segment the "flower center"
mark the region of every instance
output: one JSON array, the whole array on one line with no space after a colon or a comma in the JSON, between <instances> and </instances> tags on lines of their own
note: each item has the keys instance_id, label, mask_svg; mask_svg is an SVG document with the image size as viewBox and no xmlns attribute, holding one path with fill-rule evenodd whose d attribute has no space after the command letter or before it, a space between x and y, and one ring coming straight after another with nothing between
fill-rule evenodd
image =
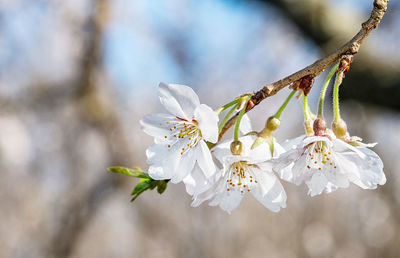
<instances>
[{"instance_id":1,"label":"flower center","mask_svg":"<svg viewBox=\"0 0 400 258\"><path fill-rule=\"evenodd\" d=\"M309 169L313 169L322 170L327 164L328 168L332 168L336 169L337 167L333 158L332 157L332 152L331 148L324 142L320 141L309 145L305 152L307 168Z\"/></svg>"},{"instance_id":2,"label":"flower center","mask_svg":"<svg viewBox=\"0 0 400 258\"><path fill-rule=\"evenodd\" d=\"M227 191L236 190L240 191L242 194L246 192L250 192L253 187L258 183L254 176L254 174L251 168L252 167L256 167L256 165L252 164L250 164L246 161L237 161L239 162L234 162L230 167L228 173L228 179L226 180L227 184Z\"/></svg>"},{"instance_id":3,"label":"flower center","mask_svg":"<svg viewBox=\"0 0 400 258\"><path fill-rule=\"evenodd\" d=\"M193 120L191 122L178 118L177 120L169 121L165 123L171 134L163 136L167 142L168 140L168 148L170 148L179 142L182 147L181 150L181 155L182 155L192 148L195 147L202 138L201 136L201 132L197 124L197 121Z\"/></svg>"}]
</instances>

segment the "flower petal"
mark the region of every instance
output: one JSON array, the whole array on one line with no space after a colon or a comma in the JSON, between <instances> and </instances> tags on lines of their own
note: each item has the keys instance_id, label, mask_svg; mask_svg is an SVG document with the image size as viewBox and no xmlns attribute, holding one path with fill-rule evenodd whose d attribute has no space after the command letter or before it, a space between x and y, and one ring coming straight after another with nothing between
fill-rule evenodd
<instances>
[{"instance_id":1,"label":"flower petal","mask_svg":"<svg viewBox=\"0 0 400 258\"><path fill-rule=\"evenodd\" d=\"M272 169L271 171L258 169L259 168L248 168L248 169L255 177L258 182L258 186L261 191L261 193L263 196L267 194L272 188L277 181L279 181L276 176L272 173Z\"/></svg>"},{"instance_id":2,"label":"flower petal","mask_svg":"<svg viewBox=\"0 0 400 258\"><path fill-rule=\"evenodd\" d=\"M166 125L166 123L176 119L176 118L170 115L166 114L152 114L144 117L140 120L141 128L144 132L151 136L155 137L157 139L164 139L164 137L170 135L170 131Z\"/></svg>"},{"instance_id":3,"label":"flower petal","mask_svg":"<svg viewBox=\"0 0 400 258\"><path fill-rule=\"evenodd\" d=\"M304 135L301 135L301 136L291 139L285 140L281 145L285 150L289 150L295 148L297 148L298 145L302 144L303 140L308 136Z\"/></svg>"},{"instance_id":4,"label":"flower petal","mask_svg":"<svg viewBox=\"0 0 400 258\"><path fill-rule=\"evenodd\" d=\"M284 169L290 166L297 160L301 157L303 150L303 148L299 148L295 149L292 149L282 154L277 158L274 158L268 161L267 162L267 163L271 163L273 166L273 170L280 175L281 178L285 180L290 180L288 179L293 177L293 176L285 174L285 176L283 172Z\"/></svg>"},{"instance_id":5,"label":"flower petal","mask_svg":"<svg viewBox=\"0 0 400 258\"><path fill-rule=\"evenodd\" d=\"M212 158L211 153L207 145L204 141L200 141L196 147L194 151L196 151L195 157L197 158L197 161L200 167L206 178L210 178L214 175L216 171L214 163Z\"/></svg>"},{"instance_id":6,"label":"flower petal","mask_svg":"<svg viewBox=\"0 0 400 258\"><path fill-rule=\"evenodd\" d=\"M275 212L279 212L281 208L285 208L286 206L286 201L287 197L282 185L281 184L277 179L272 186L267 193L268 194L262 194L262 189L258 188L256 188L251 191L254 197L266 207L272 211Z\"/></svg>"},{"instance_id":7,"label":"flower petal","mask_svg":"<svg viewBox=\"0 0 400 258\"><path fill-rule=\"evenodd\" d=\"M194 119L197 121L202 135L205 140L214 143L218 141L218 121L219 119L217 113L213 111L210 107L204 104L200 104L194 111Z\"/></svg>"},{"instance_id":8,"label":"flower petal","mask_svg":"<svg viewBox=\"0 0 400 258\"><path fill-rule=\"evenodd\" d=\"M203 191L203 192L198 191L200 192L194 194L194 199L191 205L192 207L196 207L200 205L203 202L207 200L214 199L219 195L220 195L226 190L224 178L219 176L223 173L223 170L221 170L217 173L218 177L217 175L213 177L213 179L218 178L219 178L216 182L208 185L209 189ZM191 183L189 178L190 177L186 178L185 179L189 185L189 190L191 190ZM213 206L218 205L218 203L216 204L210 206Z\"/></svg>"},{"instance_id":9,"label":"flower petal","mask_svg":"<svg viewBox=\"0 0 400 258\"><path fill-rule=\"evenodd\" d=\"M354 153L350 153L340 154L337 155L343 168L346 172L350 181L364 189L375 189L378 184L382 185L386 183L386 179L385 175L383 171L383 165L381 160L378 155L372 151L366 148L359 148L358 150L362 152L365 156L365 159L360 158L358 154ZM349 165L351 162L352 166Z\"/></svg>"},{"instance_id":10,"label":"flower petal","mask_svg":"<svg viewBox=\"0 0 400 258\"><path fill-rule=\"evenodd\" d=\"M180 148L179 144L175 144L170 148L164 145L157 144L149 147L146 151L147 163L155 167L161 167L163 171L157 170L158 176L164 177L161 179L170 179L174 175L177 168L181 160ZM163 173L162 175L159 173ZM161 178L156 178L159 179Z\"/></svg>"},{"instance_id":11,"label":"flower petal","mask_svg":"<svg viewBox=\"0 0 400 258\"><path fill-rule=\"evenodd\" d=\"M233 210L237 208L241 201L243 196L239 191L232 191L228 192L226 190L223 194L223 197L220 198L219 204L220 208L224 210L230 214ZM214 203L212 202L209 204L211 205Z\"/></svg>"},{"instance_id":12,"label":"flower petal","mask_svg":"<svg viewBox=\"0 0 400 258\"><path fill-rule=\"evenodd\" d=\"M306 182L307 185L309 189L309 192L308 192L310 196L313 196L321 194L327 186L328 185L328 181L326 177L321 173L317 173L319 172L315 173L314 173L310 180Z\"/></svg>"},{"instance_id":13,"label":"flower petal","mask_svg":"<svg viewBox=\"0 0 400 258\"><path fill-rule=\"evenodd\" d=\"M274 157L278 157L283 153L285 152L285 148L282 146L274 139L274 151L273 155Z\"/></svg>"},{"instance_id":14,"label":"flower petal","mask_svg":"<svg viewBox=\"0 0 400 258\"><path fill-rule=\"evenodd\" d=\"M231 151L230 150L230 145L232 141L231 139L229 140L227 140L220 143L213 148L212 149L213 156L219 161L224 164L224 160L226 156L228 156L232 155Z\"/></svg>"},{"instance_id":15,"label":"flower petal","mask_svg":"<svg viewBox=\"0 0 400 258\"><path fill-rule=\"evenodd\" d=\"M204 192L208 187L209 189L209 185L208 181L202 172L200 168L197 163L196 163L191 173L184 178L183 181L186 187L186 190L188 194L193 195L198 195L199 193Z\"/></svg>"},{"instance_id":16,"label":"flower petal","mask_svg":"<svg viewBox=\"0 0 400 258\"><path fill-rule=\"evenodd\" d=\"M151 178L155 180L159 180L168 179L170 178L170 175L166 174L162 168L163 167L151 166L150 166L148 170L148 173Z\"/></svg>"},{"instance_id":17,"label":"flower petal","mask_svg":"<svg viewBox=\"0 0 400 258\"><path fill-rule=\"evenodd\" d=\"M171 180L172 183L179 183L193 171L196 162L195 153L192 151L187 151L187 152L182 155L181 154L181 159L175 173L172 175Z\"/></svg>"},{"instance_id":18,"label":"flower petal","mask_svg":"<svg viewBox=\"0 0 400 258\"><path fill-rule=\"evenodd\" d=\"M158 89L160 101L165 108L172 114L177 117L187 119L185 120L191 121L193 117L194 111L200 104L199 98L192 88L184 85L160 83Z\"/></svg>"},{"instance_id":19,"label":"flower petal","mask_svg":"<svg viewBox=\"0 0 400 258\"><path fill-rule=\"evenodd\" d=\"M239 129L241 133L245 135L246 134L252 131L252 128L251 121L248 115L246 114L245 113L242 117L241 122L239 126Z\"/></svg>"}]
</instances>

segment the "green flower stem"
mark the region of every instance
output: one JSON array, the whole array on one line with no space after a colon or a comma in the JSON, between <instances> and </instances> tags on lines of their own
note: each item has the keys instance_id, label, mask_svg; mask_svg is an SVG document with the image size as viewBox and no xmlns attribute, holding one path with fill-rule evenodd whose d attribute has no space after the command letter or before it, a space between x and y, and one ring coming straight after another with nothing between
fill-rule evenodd
<instances>
[{"instance_id":1,"label":"green flower stem","mask_svg":"<svg viewBox=\"0 0 400 258\"><path fill-rule=\"evenodd\" d=\"M242 118L245 113L247 105L247 102L249 101L246 101L245 105L244 105L239 114L237 119L234 131L234 141L238 141L239 135L239 129L240 123Z\"/></svg>"},{"instance_id":2,"label":"green flower stem","mask_svg":"<svg viewBox=\"0 0 400 258\"><path fill-rule=\"evenodd\" d=\"M231 116L232 114L236 109L239 104L240 103L236 103L235 107L234 105L233 107L227 114L221 124L220 124L218 132L220 133L227 122Z\"/></svg>"},{"instance_id":3,"label":"green flower stem","mask_svg":"<svg viewBox=\"0 0 400 258\"><path fill-rule=\"evenodd\" d=\"M306 121L310 120L310 112L308 104L307 95L306 97L303 93L303 106L304 116L304 120Z\"/></svg>"},{"instance_id":4,"label":"green flower stem","mask_svg":"<svg viewBox=\"0 0 400 258\"><path fill-rule=\"evenodd\" d=\"M335 82L334 87L333 99L334 115L334 122L339 122L340 118L341 119L340 115L339 104L339 86L341 85L343 77L343 72L341 71L336 74Z\"/></svg>"},{"instance_id":5,"label":"green flower stem","mask_svg":"<svg viewBox=\"0 0 400 258\"><path fill-rule=\"evenodd\" d=\"M274 116L275 118L280 119L280 117L283 111L286 107L289 102L296 92L296 90L293 90L286 99L277 112Z\"/></svg>"},{"instance_id":6,"label":"green flower stem","mask_svg":"<svg viewBox=\"0 0 400 258\"><path fill-rule=\"evenodd\" d=\"M234 100L233 101L226 104L217 110L216 111L217 114L223 113L222 112L230 107L243 101L244 100L250 98L247 96L245 96Z\"/></svg>"},{"instance_id":7,"label":"green flower stem","mask_svg":"<svg viewBox=\"0 0 400 258\"><path fill-rule=\"evenodd\" d=\"M323 105L326 93L327 88L332 77L337 70L339 66L339 62L337 62L333 67L327 77L324 83L323 87L321 91L319 102L318 111L318 117L323 117Z\"/></svg>"},{"instance_id":8,"label":"green flower stem","mask_svg":"<svg viewBox=\"0 0 400 258\"><path fill-rule=\"evenodd\" d=\"M306 97L303 93L303 102L304 120L304 124L306 132L307 135L310 136L314 134L313 127L313 120L312 116L313 116L308 105L307 95Z\"/></svg>"}]
</instances>

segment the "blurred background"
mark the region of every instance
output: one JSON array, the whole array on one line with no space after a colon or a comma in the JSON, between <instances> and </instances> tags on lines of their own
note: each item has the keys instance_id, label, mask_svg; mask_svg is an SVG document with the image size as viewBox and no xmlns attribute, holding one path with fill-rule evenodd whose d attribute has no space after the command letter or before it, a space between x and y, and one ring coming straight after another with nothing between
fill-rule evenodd
<instances>
[{"instance_id":1,"label":"blurred background","mask_svg":"<svg viewBox=\"0 0 400 258\"><path fill-rule=\"evenodd\" d=\"M163 111L157 99L157 86L160 81L190 85L199 94L201 101L216 109L241 94L254 91L310 64L350 39L369 16L373 1L357 0L163 0L0 0L0 257L310 257L398 257L400 252L400 191L399 160L400 144L400 52L398 48L400 36L400 5L398 1L390 1L388 10L378 30L373 31L362 47L344 81L341 93L341 110L352 135L360 136L367 142L379 142L374 149L383 159L388 182L374 191L360 189L356 186L311 198L305 186L297 187L283 182L288 195L287 208L278 213L270 212L249 195L230 216L219 208L204 204L198 208L190 208L191 198L186 193L182 184L170 184L163 195L148 191L130 204L130 192L139 181L125 176L107 173L106 168L112 166L139 166L146 170L145 150L153 140L140 130L139 119L146 114ZM282 116L282 125L276 136L281 141L303 134L301 101L292 101ZM287 88L250 111L254 129L260 130L266 119L276 111L289 92ZM316 80L310 101L315 112L322 76ZM326 102L326 119L331 120L330 95Z\"/></svg>"}]
</instances>

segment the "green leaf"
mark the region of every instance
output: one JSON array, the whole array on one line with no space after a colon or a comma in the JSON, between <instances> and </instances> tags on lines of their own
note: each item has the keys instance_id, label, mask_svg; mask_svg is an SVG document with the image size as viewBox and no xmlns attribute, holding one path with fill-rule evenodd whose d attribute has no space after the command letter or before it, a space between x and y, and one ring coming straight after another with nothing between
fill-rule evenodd
<instances>
[{"instance_id":1,"label":"green leaf","mask_svg":"<svg viewBox=\"0 0 400 258\"><path fill-rule=\"evenodd\" d=\"M161 181L158 181L157 187L157 191L160 195L161 194L166 190L167 186L167 181L163 180L159 180Z\"/></svg>"},{"instance_id":2,"label":"green leaf","mask_svg":"<svg viewBox=\"0 0 400 258\"><path fill-rule=\"evenodd\" d=\"M132 169L123 167L110 167L108 170L109 172L121 174L137 178L140 178L140 182L136 185L131 194L132 196L131 202L132 202L144 192L148 190L152 190L156 188L157 186L157 192L161 194L166 190L167 184L169 180L155 180L150 177L147 173L143 172L140 168L136 167Z\"/></svg>"},{"instance_id":3,"label":"green leaf","mask_svg":"<svg viewBox=\"0 0 400 258\"><path fill-rule=\"evenodd\" d=\"M107 169L109 170L108 171L113 173L117 173L133 177L138 178L144 178L151 179L149 175L148 174L143 172L140 168L136 167L133 168L133 169L122 167L111 167Z\"/></svg>"},{"instance_id":4,"label":"green leaf","mask_svg":"<svg viewBox=\"0 0 400 258\"><path fill-rule=\"evenodd\" d=\"M151 189L153 182L149 180L145 180L147 181L143 181L136 185L136 186L133 191L131 195L133 196L131 200L132 203L141 193L142 193L149 189Z\"/></svg>"}]
</instances>

